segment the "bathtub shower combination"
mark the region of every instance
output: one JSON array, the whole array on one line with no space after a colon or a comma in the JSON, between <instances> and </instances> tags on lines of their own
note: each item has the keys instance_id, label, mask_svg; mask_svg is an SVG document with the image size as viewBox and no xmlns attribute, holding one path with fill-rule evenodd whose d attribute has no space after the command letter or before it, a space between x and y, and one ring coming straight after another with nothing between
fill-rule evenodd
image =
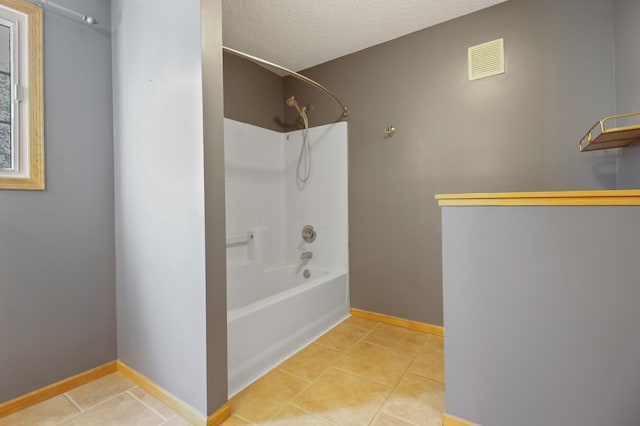
<instances>
[{"instance_id":1,"label":"bathtub shower combination","mask_svg":"<svg viewBox=\"0 0 640 426\"><path fill-rule=\"evenodd\" d=\"M347 123L343 122L283 134L225 118L225 136L228 326L228 363L229 397L235 394L348 316L348 227L347 176Z\"/></svg>"}]
</instances>

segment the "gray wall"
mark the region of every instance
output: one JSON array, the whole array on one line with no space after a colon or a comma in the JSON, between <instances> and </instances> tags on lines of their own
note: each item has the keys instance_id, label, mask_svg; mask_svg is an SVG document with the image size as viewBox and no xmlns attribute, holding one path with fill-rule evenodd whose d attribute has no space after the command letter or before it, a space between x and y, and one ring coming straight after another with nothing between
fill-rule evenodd
<instances>
[{"instance_id":1,"label":"gray wall","mask_svg":"<svg viewBox=\"0 0 640 426\"><path fill-rule=\"evenodd\" d=\"M640 297L638 252L640 248L640 228L637 223L640 207L445 207L443 211L444 318L446 327L445 356L448 412L487 426L521 426L556 425L599 426L603 425L636 426L640 417L640 368L639 311L637 304Z\"/></svg>"},{"instance_id":2,"label":"gray wall","mask_svg":"<svg viewBox=\"0 0 640 426\"><path fill-rule=\"evenodd\" d=\"M206 245L206 288L207 400L208 414L212 413L223 405L227 400L227 323L226 290L226 237L225 214L225 180L223 118L223 84L221 16L221 0L201 0L203 101L204 127L204 158Z\"/></svg>"},{"instance_id":3,"label":"gray wall","mask_svg":"<svg viewBox=\"0 0 640 426\"><path fill-rule=\"evenodd\" d=\"M614 0L615 44L616 90L616 101L617 113L627 113L640 111L640 46L639 42L640 38L640 2L633 0ZM618 189L635 189L640 188L640 143L636 143L619 151L618 172ZM632 123L619 123L619 125L630 124L638 124L637 120Z\"/></svg>"},{"instance_id":4,"label":"gray wall","mask_svg":"<svg viewBox=\"0 0 640 426\"><path fill-rule=\"evenodd\" d=\"M272 72L251 62L230 54L224 53L224 117L277 131L283 131L285 101L283 97L284 82L283 78Z\"/></svg>"},{"instance_id":5,"label":"gray wall","mask_svg":"<svg viewBox=\"0 0 640 426\"><path fill-rule=\"evenodd\" d=\"M60 4L93 13L101 20L98 28L90 28L75 21L47 11L44 20L44 47L46 191L0 191L0 402L4 401L116 359L113 169L111 79L110 1L106 0L60 1Z\"/></svg>"},{"instance_id":6,"label":"gray wall","mask_svg":"<svg viewBox=\"0 0 640 426\"><path fill-rule=\"evenodd\" d=\"M202 413L207 413L207 321L205 258L205 229L201 38L200 25L200 1L114 0L112 9L113 35L115 182L118 358Z\"/></svg>"},{"instance_id":7,"label":"gray wall","mask_svg":"<svg viewBox=\"0 0 640 426\"><path fill-rule=\"evenodd\" d=\"M350 109L349 128L350 285L352 306L434 324L442 324L441 241L440 211L433 199L435 193L518 191L554 189L613 189L616 184L616 154L598 152L580 155L576 143L594 121L614 110L613 29L611 0L515 0L337 59L303 72L333 90ZM507 74L475 82L467 82L467 47L504 36ZM290 78L285 78L285 94L293 94L302 102L316 105L309 115L313 126L339 119L339 108L319 92ZM398 129L392 139L383 139L383 132L390 123ZM296 118L287 110L287 122ZM594 51L603 59L594 61Z\"/></svg>"}]
</instances>

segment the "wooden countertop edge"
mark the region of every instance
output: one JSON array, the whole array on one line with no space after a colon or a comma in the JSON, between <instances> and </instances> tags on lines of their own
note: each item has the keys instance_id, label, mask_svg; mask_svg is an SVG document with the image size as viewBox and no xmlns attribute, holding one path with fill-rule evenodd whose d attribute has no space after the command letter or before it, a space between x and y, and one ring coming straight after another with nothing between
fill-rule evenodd
<instances>
[{"instance_id":1,"label":"wooden countertop edge","mask_svg":"<svg viewBox=\"0 0 640 426\"><path fill-rule=\"evenodd\" d=\"M567 206L627 206L640 205L640 190L600 190L596 191L571 191L537 192L489 193L453 194L439 194L435 196L440 206Z\"/></svg>"}]
</instances>

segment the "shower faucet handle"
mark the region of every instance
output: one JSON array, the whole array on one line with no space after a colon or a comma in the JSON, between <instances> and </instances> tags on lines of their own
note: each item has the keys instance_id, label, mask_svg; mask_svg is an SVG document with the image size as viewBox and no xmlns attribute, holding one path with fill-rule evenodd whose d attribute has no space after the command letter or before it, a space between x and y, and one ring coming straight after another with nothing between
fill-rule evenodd
<instances>
[{"instance_id":1,"label":"shower faucet handle","mask_svg":"<svg viewBox=\"0 0 640 426\"><path fill-rule=\"evenodd\" d=\"M314 241L315 241L317 234L313 226L311 225L307 225L303 227L302 232L302 239L306 242L310 243Z\"/></svg>"},{"instance_id":2,"label":"shower faucet handle","mask_svg":"<svg viewBox=\"0 0 640 426\"><path fill-rule=\"evenodd\" d=\"M311 252L304 252L300 255L300 259L303 260L308 260L312 258L313 257L313 253Z\"/></svg>"}]
</instances>

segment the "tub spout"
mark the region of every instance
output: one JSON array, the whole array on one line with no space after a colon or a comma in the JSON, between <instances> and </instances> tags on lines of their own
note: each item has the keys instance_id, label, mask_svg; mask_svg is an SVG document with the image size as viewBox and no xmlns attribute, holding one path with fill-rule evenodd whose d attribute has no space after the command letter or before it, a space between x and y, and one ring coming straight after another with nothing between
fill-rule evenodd
<instances>
[{"instance_id":1,"label":"tub spout","mask_svg":"<svg viewBox=\"0 0 640 426\"><path fill-rule=\"evenodd\" d=\"M300 259L305 260L311 259L313 257L313 253L311 252L304 252L300 255Z\"/></svg>"}]
</instances>

